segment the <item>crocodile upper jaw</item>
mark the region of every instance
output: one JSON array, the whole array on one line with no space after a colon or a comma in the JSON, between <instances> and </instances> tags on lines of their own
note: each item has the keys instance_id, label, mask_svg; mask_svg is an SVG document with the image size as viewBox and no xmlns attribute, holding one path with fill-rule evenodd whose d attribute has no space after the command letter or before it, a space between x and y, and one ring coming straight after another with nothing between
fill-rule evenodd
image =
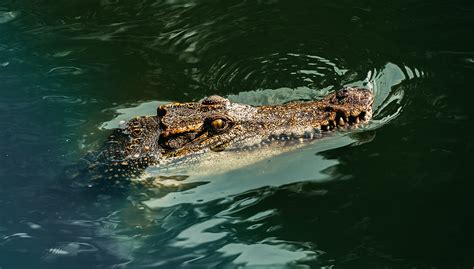
<instances>
[{"instance_id":1,"label":"crocodile upper jaw","mask_svg":"<svg viewBox=\"0 0 474 269\"><path fill-rule=\"evenodd\" d=\"M215 151L230 150L236 150L275 140L313 139L335 130L346 130L359 126L372 118L372 104L374 99L371 91L365 89L345 88L332 94L319 101L307 102L294 102L282 105L262 106L255 107L231 102L227 99L219 96L212 96L204 99L197 103L176 103L162 106L157 110L161 121L162 132L159 138L159 144L162 148L163 158L169 158L211 150ZM216 126L217 122L224 125L219 130Z\"/></svg>"}]
</instances>

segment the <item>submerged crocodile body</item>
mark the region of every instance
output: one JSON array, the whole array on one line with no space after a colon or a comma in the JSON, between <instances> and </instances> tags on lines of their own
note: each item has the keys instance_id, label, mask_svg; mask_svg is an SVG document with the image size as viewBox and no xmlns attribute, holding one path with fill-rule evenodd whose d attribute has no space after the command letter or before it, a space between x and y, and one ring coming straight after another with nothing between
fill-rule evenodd
<instances>
[{"instance_id":1,"label":"submerged crocodile body","mask_svg":"<svg viewBox=\"0 0 474 269\"><path fill-rule=\"evenodd\" d=\"M349 130L357 127L371 119L374 96L370 90L355 88L343 88L318 101L304 102L292 102L282 105L260 106L252 106L244 104L233 103L227 99L216 95L208 97L198 102L180 103L172 103L161 106L157 109L157 115L138 117L129 121L121 128L114 131L110 136L108 141L98 156L98 166L102 168L103 176L112 179L137 177L146 167L153 165L163 165L174 161L185 160L191 156L196 156L206 152L235 151L254 149L263 145L272 146L272 143L291 143L308 141L316 139L337 130Z\"/></svg>"}]
</instances>

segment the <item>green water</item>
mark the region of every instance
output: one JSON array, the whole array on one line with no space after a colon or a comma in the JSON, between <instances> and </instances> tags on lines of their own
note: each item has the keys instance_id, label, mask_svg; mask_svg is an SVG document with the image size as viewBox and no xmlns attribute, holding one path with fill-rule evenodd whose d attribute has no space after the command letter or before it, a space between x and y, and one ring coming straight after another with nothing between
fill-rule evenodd
<instances>
[{"instance_id":1,"label":"green water","mask_svg":"<svg viewBox=\"0 0 474 269\"><path fill-rule=\"evenodd\" d=\"M419 268L472 268L474 264L474 233L473 186L471 166L474 146L471 128L474 78L474 3L470 1L436 1L402 0L394 2L372 1L148 1L92 0L46 1L2 0L0 8L0 268ZM187 171L177 187L172 185L149 191L109 191L95 188L81 172L81 161L87 153L101 145L109 131L121 120L153 112L157 104L168 101L195 101L212 94L226 96L235 101L258 105L281 103L292 100L316 99L345 85L372 87L376 97L374 119L362 132L336 135L305 147L231 169L223 162L205 170ZM148 172L159 175L173 172L153 168Z\"/></svg>"}]
</instances>

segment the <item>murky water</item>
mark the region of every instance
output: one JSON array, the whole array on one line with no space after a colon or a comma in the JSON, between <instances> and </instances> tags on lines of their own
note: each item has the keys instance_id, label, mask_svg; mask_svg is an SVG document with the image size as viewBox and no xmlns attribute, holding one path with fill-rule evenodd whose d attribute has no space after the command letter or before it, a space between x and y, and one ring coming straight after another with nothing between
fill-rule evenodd
<instances>
[{"instance_id":1,"label":"murky water","mask_svg":"<svg viewBox=\"0 0 474 269\"><path fill-rule=\"evenodd\" d=\"M473 110L474 28L474 4L469 1L398 1L391 3L376 1L119 1L110 0L66 1L7 1L0 4L0 268L401 268L471 268L474 264L474 211L472 207L472 173L469 167L474 146L470 125ZM264 158L247 155L242 162L230 157L187 170L151 168L149 174L170 176L164 187L156 189L105 190L94 187L81 171L81 159L103 143L108 132L122 121L138 115L153 114L158 104L170 101L194 101L212 94L224 95L234 101L257 105L316 99L345 85L365 86L373 89L376 97L374 120L363 130L335 135L294 150Z\"/></svg>"}]
</instances>

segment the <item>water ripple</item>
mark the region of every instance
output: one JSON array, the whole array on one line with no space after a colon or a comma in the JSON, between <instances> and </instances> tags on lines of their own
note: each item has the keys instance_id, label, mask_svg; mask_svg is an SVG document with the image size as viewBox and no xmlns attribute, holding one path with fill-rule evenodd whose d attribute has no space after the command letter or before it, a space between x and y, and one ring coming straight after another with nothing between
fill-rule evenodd
<instances>
[{"instance_id":1,"label":"water ripple","mask_svg":"<svg viewBox=\"0 0 474 269\"><path fill-rule=\"evenodd\" d=\"M73 257L83 254L81 253L93 252L97 252L98 250L96 247L88 243L78 242L69 242L53 248L49 248L46 254L41 258L44 260L49 262L55 259L67 257Z\"/></svg>"},{"instance_id":2,"label":"water ripple","mask_svg":"<svg viewBox=\"0 0 474 269\"><path fill-rule=\"evenodd\" d=\"M0 11L0 24L3 24L11 21L17 18L20 14L20 12L14 11Z\"/></svg>"},{"instance_id":3,"label":"water ripple","mask_svg":"<svg viewBox=\"0 0 474 269\"><path fill-rule=\"evenodd\" d=\"M79 75L84 73L83 69L77 67L71 66L62 66L58 67L55 67L49 70L48 73L49 74L62 75Z\"/></svg>"},{"instance_id":4,"label":"water ripple","mask_svg":"<svg viewBox=\"0 0 474 269\"><path fill-rule=\"evenodd\" d=\"M348 70L341 66L337 59L331 60L318 56L293 53L274 53L269 55L252 58L244 58L231 63L228 58L224 57L215 62L203 76L199 81L205 81L217 89L264 89L270 86L288 87L292 88L299 87L319 88L319 89L342 83Z\"/></svg>"},{"instance_id":5,"label":"water ripple","mask_svg":"<svg viewBox=\"0 0 474 269\"><path fill-rule=\"evenodd\" d=\"M53 103L76 104L86 104L87 102L78 97L67 96L63 95L49 95L47 96L43 96L42 99Z\"/></svg>"}]
</instances>

